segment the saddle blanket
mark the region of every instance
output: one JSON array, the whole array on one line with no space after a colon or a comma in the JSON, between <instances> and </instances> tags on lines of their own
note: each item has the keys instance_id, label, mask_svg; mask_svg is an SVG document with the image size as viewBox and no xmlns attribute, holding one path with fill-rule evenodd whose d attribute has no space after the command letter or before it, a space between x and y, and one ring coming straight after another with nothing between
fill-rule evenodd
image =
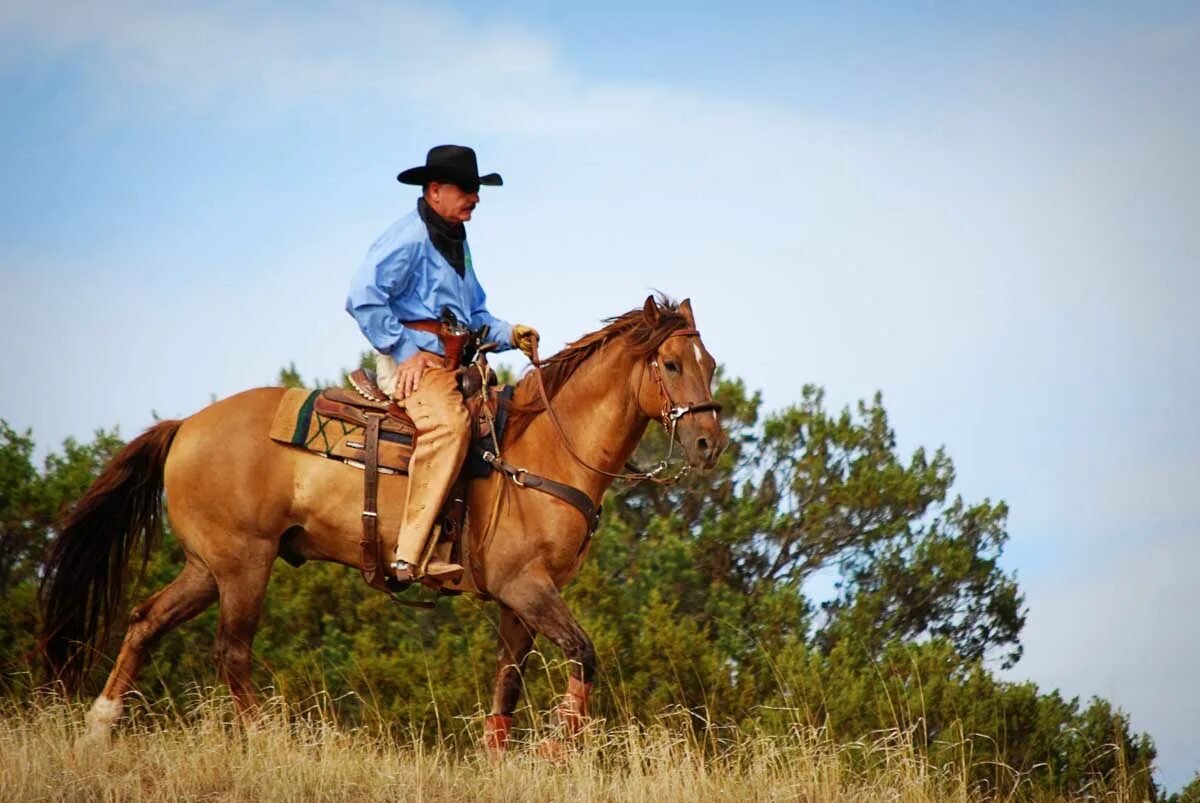
<instances>
[{"instance_id":1,"label":"saddle blanket","mask_svg":"<svg viewBox=\"0 0 1200 803\"><path fill-rule=\"evenodd\" d=\"M284 394L276 410L270 429L270 438L281 443L300 447L329 458L338 459L360 468L365 465L364 427L324 415L318 411L316 402L322 390L288 389ZM384 418L379 437L379 464L382 471L395 473L407 473L413 449L415 432L393 417Z\"/></svg>"}]
</instances>

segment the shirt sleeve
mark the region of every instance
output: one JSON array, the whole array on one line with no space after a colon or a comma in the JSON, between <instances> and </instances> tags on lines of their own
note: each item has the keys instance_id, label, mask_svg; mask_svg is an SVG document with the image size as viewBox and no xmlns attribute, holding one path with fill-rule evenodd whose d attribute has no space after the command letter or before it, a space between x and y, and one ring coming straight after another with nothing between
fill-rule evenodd
<instances>
[{"instance_id":1,"label":"shirt sleeve","mask_svg":"<svg viewBox=\"0 0 1200 803\"><path fill-rule=\"evenodd\" d=\"M513 349L512 336L512 325L504 320L492 316L486 307L486 295L468 261L467 271L471 286L472 294L470 327L474 330L484 325L490 326L488 340L495 343L499 346L498 351Z\"/></svg>"},{"instance_id":2,"label":"shirt sleeve","mask_svg":"<svg viewBox=\"0 0 1200 803\"><path fill-rule=\"evenodd\" d=\"M415 248L413 243L403 243L382 254L374 245L353 278L345 307L373 347L380 352L391 356L398 362L402 362L421 350L442 353L441 345L436 335L404 327L392 308L391 301L411 291L415 278L414 260Z\"/></svg>"}]
</instances>

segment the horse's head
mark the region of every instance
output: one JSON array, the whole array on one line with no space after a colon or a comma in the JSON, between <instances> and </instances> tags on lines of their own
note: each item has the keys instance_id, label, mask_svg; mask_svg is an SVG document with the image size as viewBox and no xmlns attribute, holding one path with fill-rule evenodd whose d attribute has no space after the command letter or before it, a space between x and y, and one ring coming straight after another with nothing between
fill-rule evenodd
<instances>
[{"instance_id":1,"label":"horse's head","mask_svg":"<svg viewBox=\"0 0 1200 803\"><path fill-rule=\"evenodd\" d=\"M643 383L640 401L644 413L652 419L660 420L683 449L690 466L711 469L729 442L719 419L720 404L713 400L711 389L716 363L706 349L697 330L691 304L689 298L678 305L678 312L686 319L688 326L672 332L648 358L648 374L653 381ZM660 309L654 297L649 296L642 312L651 328L659 323Z\"/></svg>"}]
</instances>

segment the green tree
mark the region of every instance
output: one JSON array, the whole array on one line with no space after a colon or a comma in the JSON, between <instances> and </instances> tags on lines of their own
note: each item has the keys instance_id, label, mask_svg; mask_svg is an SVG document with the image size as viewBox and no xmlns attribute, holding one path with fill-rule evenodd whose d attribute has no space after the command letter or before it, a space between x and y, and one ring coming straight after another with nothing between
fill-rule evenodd
<instances>
[{"instance_id":1,"label":"green tree","mask_svg":"<svg viewBox=\"0 0 1200 803\"><path fill-rule=\"evenodd\" d=\"M40 472L33 465L34 443L30 432L18 433L0 419L0 668L6 675L27 670L36 651L36 634L39 630L37 596L41 562L46 547L53 535L53 525L60 513L81 496L104 466L123 445L116 431L97 431L91 444L81 444L71 438L64 442L61 453L48 455Z\"/></svg>"},{"instance_id":2,"label":"green tree","mask_svg":"<svg viewBox=\"0 0 1200 803\"><path fill-rule=\"evenodd\" d=\"M16 432L5 422L0 419L0 594L5 593L17 579L30 573L44 546L45 532L49 518L48 503L41 478L32 462L34 444L29 432L22 434Z\"/></svg>"},{"instance_id":3,"label":"green tree","mask_svg":"<svg viewBox=\"0 0 1200 803\"><path fill-rule=\"evenodd\" d=\"M1168 799L1168 803L1200 803L1200 771L1194 775L1192 780L1179 792L1171 795Z\"/></svg>"},{"instance_id":4,"label":"green tree","mask_svg":"<svg viewBox=\"0 0 1200 803\"><path fill-rule=\"evenodd\" d=\"M947 501L954 478L953 463L941 448L930 457L920 448L907 460L901 458L880 397L833 415L825 410L822 391L806 386L799 404L766 416L758 427L759 397L748 397L741 383L720 381L716 395L725 405L724 421L733 443L713 475L687 479L672 489L647 484L618 495L617 513L638 533L653 520L668 521L675 536L688 535L681 548L704 583L687 585L704 599L678 599L686 612L700 614L716 591L723 616L741 610L741 625L749 631L793 632L816 626L815 636L826 649L852 635L875 657L890 640L940 636L951 641L967 661L999 650L1006 667L1019 659L1023 600L1013 579L999 564L1005 543L1007 508L1003 503L965 503L959 496ZM817 601L803 598L805 582L822 569L837 571L838 598L823 602L821 623L813 622ZM638 457L644 463L667 449L663 432L653 429Z\"/></svg>"}]
</instances>

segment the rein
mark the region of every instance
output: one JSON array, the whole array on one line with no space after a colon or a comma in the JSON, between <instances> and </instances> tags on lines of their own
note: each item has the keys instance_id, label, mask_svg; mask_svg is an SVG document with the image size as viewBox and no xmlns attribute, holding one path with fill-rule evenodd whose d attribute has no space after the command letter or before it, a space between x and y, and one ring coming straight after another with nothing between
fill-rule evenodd
<instances>
[{"instance_id":1,"label":"rein","mask_svg":"<svg viewBox=\"0 0 1200 803\"><path fill-rule=\"evenodd\" d=\"M648 369L655 381L662 403L660 419L669 437L668 454L659 464L649 471L623 472L611 472L592 465L581 457L574 449L557 414L552 407L543 379L541 364L535 343L530 356L537 385L545 410L554 426L567 453L580 465L592 471L611 478L637 482L648 481L669 486L683 477L691 468L685 464L674 476L664 478L659 475L669 467L676 440L676 428L679 420L685 415L709 411L718 412L723 408L720 403L711 399L685 405L676 404L665 385L656 359L648 360ZM666 339L677 336L688 337L701 335L696 328L675 330Z\"/></svg>"},{"instance_id":2,"label":"rein","mask_svg":"<svg viewBox=\"0 0 1200 803\"><path fill-rule=\"evenodd\" d=\"M685 405L676 404L668 391L655 358L648 361L648 368L656 383L662 403L660 419L669 437L668 455L651 471L610 472L590 464L575 451L552 405L544 383L540 360L535 343L530 357L538 389L546 411L556 430L566 451L577 463L590 470L608 477L639 482L648 480L668 487L682 478L690 469L686 464L672 477L658 477L669 465L675 444L677 423L685 415L707 411L718 412L723 408L720 403L711 399ZM508 463L501 458L495 423L485 402L481 408L489 423L495 450L480 451L481 458L502 476L509 479L520 488L531 488L556 497L578 509L587 522L587 532L576 553L581 556L599 523L601 511L586 493L576 488L533 473ZM499 517L503 487L502 479L493 501L492 509L477 550L472 550L469 560L476 587L485 593L482 568L477 565L476 553L486 554ZM682 329L671 333L668 338L678 336L700 336L697 329ZM484 381L480 392L486 394L489 388ZM486 377L486 363L482 363L482 375ZM475 359L480 360L484 356L482 352Z\"/></svg>"}]
</instances>

